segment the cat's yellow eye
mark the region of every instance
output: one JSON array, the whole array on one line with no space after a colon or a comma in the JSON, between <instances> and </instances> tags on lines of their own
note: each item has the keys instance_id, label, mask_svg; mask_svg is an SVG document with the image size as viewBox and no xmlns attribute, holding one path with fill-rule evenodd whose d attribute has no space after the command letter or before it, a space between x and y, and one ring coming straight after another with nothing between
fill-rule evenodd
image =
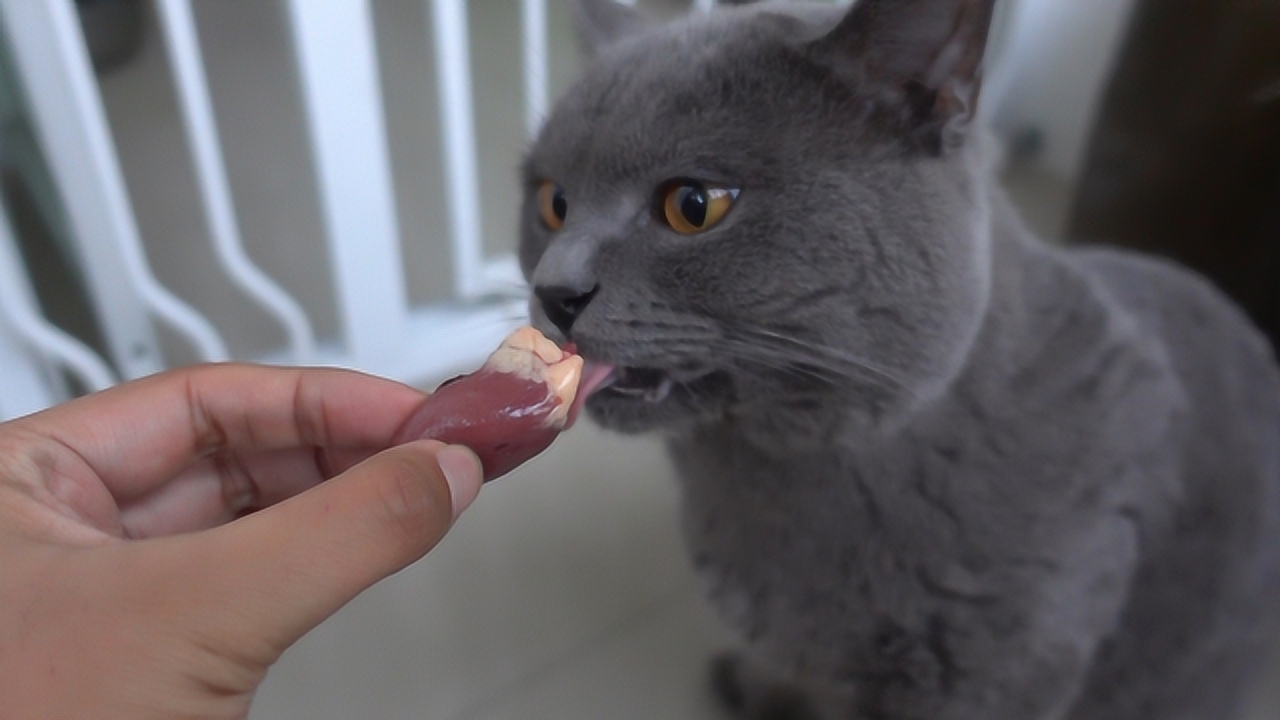
<instances>
[{"instance_id":1,"label":"cat's yellow eye","mask_svg":"<svg viewBox=\"0 0 1280 720\"><path fill-rule=\"evenodd\" d=\"M543 181L538 189L537 194L539 213L542 222L549 230L556 231L562 228L568 209L567 200L562 189L552 181Z\"/></svg>"},{"instance_id":2,"label":"cat's yellow eye","mask_svg":"<svg viewBox=\"0 0 1280 720\"><path fill-rule=\"evenodd\" d=\"M680 234L693 234L706 231L720 222L732 206L738 195L738 190L716 186L709 186L696 181L682 180L668 184L662 191L661 204L662 216L671 228Z\"/></svg>"}]
</instances>

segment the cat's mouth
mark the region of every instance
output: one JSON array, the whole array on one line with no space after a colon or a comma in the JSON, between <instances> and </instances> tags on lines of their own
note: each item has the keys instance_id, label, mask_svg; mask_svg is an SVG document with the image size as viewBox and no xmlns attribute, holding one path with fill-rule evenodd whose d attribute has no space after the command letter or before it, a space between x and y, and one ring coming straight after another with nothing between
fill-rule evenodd
<instances>
[{"instance_id":1,"label":"cat's mouth","mask_svg":"<svg viewBox=\"0 0 1280 720\"><path fill-rule=\"evenodd\" d=\"M575 418L585 403L592 397L598 398L597 402L619 403L623 402L656 405L661 403L690 383L705 377L705 372L693 378L678 378L668 371L656 368L617 365L587 360L584 367L582 380L569 416Z\"/></svg>"},{"instance_id":2,"label":"cat's mouth","mask_svg":"<svg viewBox=\"0 0 1280 720\"><path fill-rule=\"evenodd\" d=\"M596 394L604 394L655 403L665 400L677 383L670 374L660 369L624 366L587 360L577 398L585 399Z\"/></svg>"},{"instance_id":3,"label":"cat's mouth","mask_svg":"<svg viewBox=\"0 0 1280 720\"><path fill-rule=\"evenodd\" d=\"M609 372L589 394L599 392L652 403L657 403L666 399L676 384L675 380L665 371L653 368L614 366Z\"/></svg>"}]
</instances>

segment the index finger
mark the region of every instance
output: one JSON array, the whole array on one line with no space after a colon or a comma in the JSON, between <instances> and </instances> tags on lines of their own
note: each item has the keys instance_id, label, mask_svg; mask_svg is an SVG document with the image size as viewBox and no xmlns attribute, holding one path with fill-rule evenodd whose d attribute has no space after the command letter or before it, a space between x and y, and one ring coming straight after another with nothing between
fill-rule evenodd
<instances>
[{"instance_id":1,"label":"index finger","mask_svg":"<svg viewBox=\"0 0 1280 720\"><path fill-rule=\"evenodd\" d=\"M345 370L266 367L240 364L197 366L158 374L67 403L20 421L28 428L65 446L91 467L118 500L139 496L165 483L194 461L223 451L246 452L306 447L385 449L397 429L427 396L404 384Z\"/></svg>"}]
</instances>

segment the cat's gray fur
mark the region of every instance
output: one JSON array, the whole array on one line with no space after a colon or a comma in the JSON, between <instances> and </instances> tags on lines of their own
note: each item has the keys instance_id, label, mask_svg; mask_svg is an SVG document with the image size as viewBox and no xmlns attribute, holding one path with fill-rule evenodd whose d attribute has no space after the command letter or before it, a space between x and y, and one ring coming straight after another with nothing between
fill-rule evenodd
<instances>
[{"instance_id":1,"label":"cat's gray fur","mask_svg":"<svg viewBox=\"0 0 1280 720\"><path fill-rule=\"evenodd\" d=\"M721 687L747 716L935 720L1224 720L1271 634L1280 600L1280 384L1272 351L1235 308L1206 282L1170 264L1109 250L1052 250L1030 237L986 168L980 135L966 128L977 88L975 63L993 0L861 0L852 10L790 5L726 9L676 25L649 27L606 0L591 0L583 27L599 54L551 115L527 160L521 258L535 288L575 288L586 302L569 332L585 357L663 371L682 383L658 404L605 391L587 405L607 428L665 432L681 475L687 544L713 604L744 639L745 655L718 666ZM742 189L725 221L700 236L677 236L653 212L655 187L672 177L694 177ZM538 219L535 189L546 178L563 186L569 209L563 229L550 233ZM534 322L551 336L561 335L535 300Z\"/></svg>"}]
</instances>

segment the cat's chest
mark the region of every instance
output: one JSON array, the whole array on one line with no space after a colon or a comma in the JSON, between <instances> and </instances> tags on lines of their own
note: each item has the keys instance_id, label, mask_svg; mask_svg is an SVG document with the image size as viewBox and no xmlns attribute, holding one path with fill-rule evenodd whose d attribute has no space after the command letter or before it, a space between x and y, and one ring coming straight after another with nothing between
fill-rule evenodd
<instances>
[{"instance_id":1,"label":"cat's chest","mask_svg":"<svg viewBox=\"0 0 1280 720\"><path fill-rule=\"evenodd\" d=\"M672 449L682 480L683 524L695 565L731 577L739 584L779 586L778 592L851 594L873 601L877 593L893 594L894 584L913 582L920 565L942 565L966 562L967 543L958 542L958 511L951 498L932 495L957 478L928 477L927 461L887 461L857 457L837 451L821 452L780 460L725 446L688 446Z\"/></svg>"},{"instance_id":2,"label":"cat's chest","mask_svg":"<svg viewBox=\"0 0 1280 720\"><path fill-rule=\"evenodd\" d=\"M681 479L683 524L691 558L719 613L751 642L772 646L772 653L804 666L857 668L861 672L878 672L916 662L909 649L925 646L938 624L963 627L976 621L975 613L999 606L1015 617L1034 578L1052 570L1058 541L1081 521L1078 497L1077 478L1090 477L1103 485L1125 466L1111 458L1105 473L1089 453L1049 452L1011 428L1006 432L988 425L980 432L936 433L867 452L833 449L778 459L722 437L671 446Z\"/></svg>"},{"instance_id":3,"label":"cat's chest","mask_svg":"<svg viewBox=\"0 0 1280 720\"><path fill-rule=\"evenodd\" d=\"M910 491L885 491L911 485L915 464L898 465L855 458L832 451L779 461L721 447L672 448L682 479L684 529L692 559L708 595L723 617L752 643L769 646L773 656L807 668L855 667L871 673L891 669L912 659L885 655L910 651L913 638L926 638L939 613L931 594L919 592L923 582L959 597L970 593L977 599L992 591L982 580L984 553L959 535L953 511Z\"/></svg>"},{"instance_id":4,"label":"cat's chest","mask_svg":"<svg viewBox=\"0 0 1280 720\"><path fill-rule=\"evenodd\" d=\"M996 498L1001 474L1013 472L1014 462L998 467L955 443L898 443L871 453L832 449L775 458L734 441L716 440L673 445L672 452L682 481L683 523L696 562L722 565L736 573L752 573L768 579L803 578L797 585L839 584L852 591L874 581L876 588L914 580L924 566L982 565L993 541L992 525L1009 528L1036 511L1040 498Z\"/></svg>"}]
</instances>

